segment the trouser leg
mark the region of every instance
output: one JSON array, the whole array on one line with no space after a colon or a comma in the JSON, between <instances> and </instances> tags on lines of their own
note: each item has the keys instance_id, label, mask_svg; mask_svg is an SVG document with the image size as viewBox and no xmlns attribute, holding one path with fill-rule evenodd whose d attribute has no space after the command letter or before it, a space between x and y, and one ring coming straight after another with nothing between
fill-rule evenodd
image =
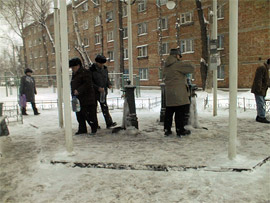
<instances>
[{"instance_id":1,"label":"trouser leg","mask_svg":"<svg viewBox=\"0 0 270 203\"><path fill-rule=\"evenodd\" d=\"M259 95L255 95L255 97L257 108L257 116L262 117L260 118L265 118L265 97Z\"/></svg>"},{"instance_id":2,"label":"trouser leg","mask_svg":"<svg viewBox=\"0 0 270 203\"><path fill-rule=\"evenodd\" d=\"M164 124L164 130L171 131L172 122L174 111L174 107L166 107L165 113Z\"/></svg>"},{"instance_id":3,"label":"trouser leg","mask_svg":"<svg viewBox=\"0 0 270 203\"><path fill-rule=\"evenodd\" d=\"M185 123L185 115L187 111L187 110L189 107L189 105L184 105L176 107L175 118L176 130L177 134L181 132L185 131L185 127L184 129Z\"/></svg>"},{"instance_id":4,"label":"trouser leg","mask_svg":"<svg viewBox=\"0 0 270 203\"><path fill-rule=\"evenodd\" d=\"M87 130L85 118L83 111L84 111L83 107L81 107L81 111L80 112L76 112L76 117L79 124L78 131L78 132L83 133L87 133Z\"/></svg>"},{"instance_id":5,"label":"trouser leg","mask_svg":"<svg viewBox=\"0 0 270 203\"><path fill-rule=\"evenodd\" d=\"M112 118L109 112L109 107L108 109L107 101L103 102L105 103L100 103L101 108L105 121L107 126L109 126L113 123Z\"/></svg>"},{"instance_id":6,"label":"trouser leg","mask_svg":"<svg viewBox=\"0 0 270 203\"><path fill-rule=\"evenodd\" d=\"M35 102L31 102L32 108L34 112L34 115L38 115L39 113L37 107L36 109L36 105Z\"/></svg>"},{"instance_id":7,"label":"trouser leg","mask_svg":"<svg viewBox=\"0 0 270 203\"><path fill-rule=\"evenodd\" d=\"M97 116L96 105L89 105L91 106L87 106L86 119L91 128L93 134L94 133L97 131L98 125Z\"/></svg>"},{"instance_id":8,"label":"trouser leg","mask_svg":"<svg viewBox=\"0 0 270 203\"><path fill-rule=\"evenodd\" d=\"M22 115L28 115L26 112L26 107L22 107L21 110L22 111Z\"/></svg>"}]
</instances>

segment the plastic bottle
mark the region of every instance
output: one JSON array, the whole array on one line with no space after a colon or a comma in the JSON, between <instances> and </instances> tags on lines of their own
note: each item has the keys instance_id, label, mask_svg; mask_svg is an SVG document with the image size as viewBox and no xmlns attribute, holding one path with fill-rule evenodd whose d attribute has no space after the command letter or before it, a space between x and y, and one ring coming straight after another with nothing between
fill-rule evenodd
<instances>
[{"instance_id":1,"label":"plastic bottle","mask_svg":"<svg viewBox=\"0 0 270 203\"><path fill-rule=\"evenodd\" d=\"M106 95L105 96L105 92L106 91L100 93L100 103L105 103L105 99Z\"/></svg>"},{"instance_id":2,"label":"plastic bottle","mask_svg":"<svg viewBox=\"0 0 270 203\"><path fill-rule=\"evenodd\" d=\"M79 99L75 96L73 96L72 99L72 108L73 112L80 112L81 109Z\"/></svg>"}]
</instances>

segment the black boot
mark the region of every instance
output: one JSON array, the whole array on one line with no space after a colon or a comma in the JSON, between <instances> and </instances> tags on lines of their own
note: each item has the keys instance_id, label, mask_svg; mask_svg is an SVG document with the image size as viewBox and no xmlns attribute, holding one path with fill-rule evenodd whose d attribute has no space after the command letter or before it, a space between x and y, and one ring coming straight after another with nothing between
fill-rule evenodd
<instances>
[{"instance_id":1,"label":"black boot","mask_svg":"<svg viewBox=\"0 0 270 203\"><path fill-rule=\"evenodd\" d=\"M34 115L39 115L40 114L37 109L37 108L32 109L34 110Z\"/></svg>"},{"instance_id":2,"label":"black boot","mask_svg":"<svg viewBox=\"0 0 270 203\"><path fill-rule=\"evenodd\" d=\"M23 107L21 110L22 111L22 115L28 115L26 112L26 108Z\"/></svg>"}]
</instances>

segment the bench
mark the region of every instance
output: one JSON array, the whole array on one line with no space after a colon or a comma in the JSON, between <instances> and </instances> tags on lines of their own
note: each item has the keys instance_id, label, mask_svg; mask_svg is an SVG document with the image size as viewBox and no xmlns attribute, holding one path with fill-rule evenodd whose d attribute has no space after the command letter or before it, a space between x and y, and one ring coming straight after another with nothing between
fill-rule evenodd
<instances>
[{"instance_id":1,"label":"bench","mask_svg":"<svg viewBox=\"0 0 270 203\"><path fill-rule=\"evenodd\" d=\"M9 135L9 132L6 122L5 123L6 116L1 116L0 119L0 136L5 136Z\"/></svg>"}]
</instances>

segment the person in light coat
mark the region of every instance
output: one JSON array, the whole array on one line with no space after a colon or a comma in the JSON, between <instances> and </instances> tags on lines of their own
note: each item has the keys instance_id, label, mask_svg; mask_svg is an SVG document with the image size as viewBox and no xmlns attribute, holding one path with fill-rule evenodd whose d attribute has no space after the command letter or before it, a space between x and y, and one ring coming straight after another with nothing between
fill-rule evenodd
<instances>
[{"instance_id":1,"label":"person in light coat","mask_svg":"<svg viewBox=\"0 0 270 203\"><path fill-rule=\"evenodd\" d=\"M176 133L178 137L184 136L190 134L190 131L184 128L185 122L185 115L189 110L190 98L189 100L190 93L189 88L187 83L187 79L186 75L194 72L194 66L187 62L180 61L181 53L179 49L171 49L170 54L166 60L164 70L164 75L165 89L166 105L164 125L165 136L172 134L171 128L172 124L173 115L175 114L175 119Z\"/></svg>"}]
</instances>

